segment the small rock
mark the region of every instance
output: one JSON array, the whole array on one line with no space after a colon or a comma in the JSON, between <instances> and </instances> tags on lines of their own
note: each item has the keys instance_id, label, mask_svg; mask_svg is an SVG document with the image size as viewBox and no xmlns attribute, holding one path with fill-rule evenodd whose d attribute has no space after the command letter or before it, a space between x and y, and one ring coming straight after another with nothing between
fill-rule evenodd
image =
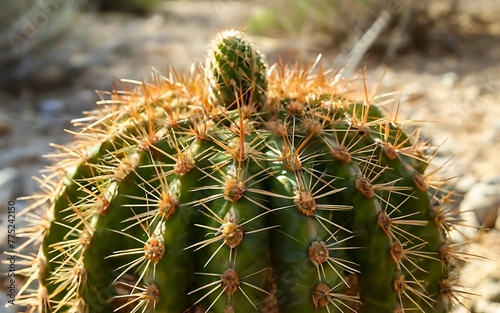
<instances>
[{"instance_id":1,"label":"small rock","mask_svg":"<svg viewBox=\"0 0 500 313\"><path fill-rule=\"evenodd\" d=\"M500 311L500 303L498 303L492 302L482 298L477 301L475 306L474 307L472 312L479 313L499 313Z\"/></svg>"},{"instance_id":2,"label":"small rock","mask_svg":"<svg viewBox=\"0 0 500 313\"><path fill-rule=\"evenodd\" d=\"M500 297L500 284L498 280L494 279L488 279L480 285L481 293L482 297L491 301L493 301L497 302L499 297Z\"/></svg>"},{"instance_id":3,"label":"small rock","mask_svg":"<svg viewBox=\"0 0 500 313\"><path fill-rule=\"evenodd\" d=\"M38 164L32 164L34 165L24 167L21 171L22 179L22 196L26 196L41 192L40 183L33 177L41 178L41 170L43 170L42 166Z\"/></svg>"},{"instance_id":4,"label":"small rock","mask_svg":"<svg viewBox=\"0 0 500 313\"><path fill-rule=\"evenodd\" d=\"M500 230L500 207L497 212L497 218L495 224L495 228L496 230Z\"/></svg>"},{"instance_id":5,"label":"small rock","mask_svg":"<svg viewBox=\"0 0 500 313\"><path fill-rule=\"evenodd\" d=\"M500 175L496 175L498 176L493 176L488 178L486 181L488 184L493 184L500 185Z\"/></svg>"},{"instance_id":6,"label":"small rock","mask_svg":"<svg viewBox=\"0 0 500 313\"><path fill-rule=\"evenodd\" d=\"M3 230L7 230L8 220L8 216L6 213L2 213L1 215L0 213L0 229ZM5 250L5 246L7 243L7 231L2 231L0 234L0 251L4 251ZM4 266L1 262L0 265L0 269L2 269L2 273L4 273L3 268L5 267Z\"/></svg>"},{"instance_id":7,"label":"small rock","mask_svg":"<svg viewBox=\"0 0 500 313\"><path fill-rule=\"evenodd\" d=\"M500 204L500 184L489 184L486 182L479 182L471 187L471 189L466 193L464 198L460 205L460 212L466 213L467 212L474 212L480 225L486 228L494 227L497 219L497 215Z\"/></svg>"},{"instance_id":8,"label":"small rock","mask_svg":"<svg viewBox=\"0 0 500 313\"><path fill-rule=\"evenodd\" d=\"M0 209L1 207L0 213L6 213L6 205L8 201L12 200L20 194L21 190L21 178L18 171L14 168L8 167L0 170ZM0 228L1 229L5 228Z\"/></svg>"},{"instance_id":9,"label":"small rock","mask_svg":"<svg viewBox=\"0 0 500 313\"><path fill-rule=\"evenodd\" d=\"M17 73L18 78L21 83L27 82L29 87L40 90L46 90L52 88L64 86L71 82L72 78L76 76L74 73L71 73L72 69L63 64L52 63L48 64L44 63L49 61L47 59L39 61L31 62L37 70L30 69L30 64L24 64ZM22 63L28 63L27 61Z\"/></svg>"},{"instance_id":10,"label":"small rock","mask_svg":"<svg viewBox=\"0 0 500 313\"><path fill-rule=\"evenodd\" d=\"M90 111L96 108L96 102L99 98L95 91L90 89L84 89L80 90L75 90L75 92L72 96L71 99L67 99L68 103L67 113L71 116L76 117L81 117L83 111Z\"/></svg>"},{"instance_id":11,"label":"small rock","mask_svg":"<svg viewBox=\"0 0 500 313\"><path fill-rule=\"evenodd\" d=\"M3 117L0 113L0 136L2 136L6 135L10 133L12 128L11 122L7 117Z\"/></svg>"},{"instance_id":12,"label":"small rock","mask_svg":"<svg viewBox=\"0 0 500 313\"><path fill-rule=\"evenodd\" d=\"M65 105L63 101L59 99L43 99L38 104L38 116L37 118L39 131L43 134L50 131L52 129L57 126L57 117L61 116L65 108Z\"/></svg>"},{"instance_id":13,"label":"small rock","mask_svg":"<svg viewBox=\"0 0 500 313\"><path fill-rule=\"evenodd\" d=\"M491 143L495 144L496 143L500 143L500 118L499 120L495 120L493 123L493 132L490 139Z\"/></svg>"},{"instance_id":14,"label":"small rock","mask_svg":"<svg viewBox=\"0 0 500 313\"><path fill-rule=\"evenodd\" d=\"M3 312L8 313L12 313L16 312L16 307L9 304L10 297L5 293L1 292L0 293L0 307L2 311Z\"/></svg>"},{"instance_id":15,"label":"small rock","mask_svg":"<svg viewBox=\"0 0 500 313\"><path fill-rule=\"evenodd\" d=\"M444 74L441 79L441 83L442 83L444 88L446 88L450 89L454 87L456 83L458 76L455 72L449 72L445 74Z\"/></svg>"},{"instance_id":16,"label":"small rock","mask_svg":"<svg viewBox=\"0 0 500 313\"><path fill-rule=\"evenodd\" d=\"M460 178L459 179L455 185L455 189L457 193L463 194L467 193L467 191L471 189L473 185L477 183L477 178L472 175L467 174Z\"/></svg>"},{"instance_id":17,"label":"small rock","mask_svg":"<svg viewBox=\"0 0 500 313\"><path fill-rule=\"evenodd\" d=\"M41 117L47 117L49 118L54 116L55 115L61 114L64 108L64 102L58 99L45 99L40 101L38 106L39 108L39 113Z\"/></svg>"},{"instance_id":18,"label":"small rock","mask_svg":"<svg viewBox=\"0 0 500 313\"><path fill-rule=\"evenodd\" d=\"M0 168L3 168L18 165L22 163L32 164L35 163L44 164L48 162L43 158L41 156L50 152L54 150L48 145L48 142L41 140L39 140L34 143L27 145L23 144L23 145L14 146L8 149L5 149L0 155Z\"/></svg>"}]
</instances>

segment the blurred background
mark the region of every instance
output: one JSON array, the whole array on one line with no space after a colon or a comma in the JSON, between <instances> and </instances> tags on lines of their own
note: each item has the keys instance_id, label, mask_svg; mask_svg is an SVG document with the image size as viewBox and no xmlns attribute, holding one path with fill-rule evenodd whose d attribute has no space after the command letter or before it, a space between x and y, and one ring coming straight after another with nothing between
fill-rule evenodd
<instances>
[{"instance_id":1,"label":"blurred background","mask_svg":"<svg viewBox=\"0 0 500 313\"><path fill-rule=\"evenodd\" d=\"M441 147L434 160L443 176L454 177L447 186L457 190L456 205L466 223L475 226L461 229L471 238L466 253L482 255L490 259L473 258L463 271L463 283L473 295L467 295L455 312L500 313L500 220L499 216L500 196L500 30L500 0L422 0L242 0L238 1L128 0L0 0L0 159L0 251L7 250L7 201L36 192L39 188L33 178L49 161L41 156L52 151L49 143L65 144L72 138L63 129L73 129L70 120L81 116L81 112L95 108L96 90L109 90L118 78L148 79L153 69L163 74L171 64L179 72L187 72L193 63L203 61L207 44L216 32L229 28L247 31L271 64L280 58L287 63L302 62L312 64L321 52L323 68L344 69L356 76L366 66L366 81L372 93L396 92L396 99L401 102L400 117L422 121L423 134L431 143ZM7 279L0 277L0 312L8 300L6 295ZM26 205L25 201L15 200L18 214ZM2 264L0 272L5 273L9 267ZM24 224L18 217L16 229Z\"/></svg>"}]
</instances>

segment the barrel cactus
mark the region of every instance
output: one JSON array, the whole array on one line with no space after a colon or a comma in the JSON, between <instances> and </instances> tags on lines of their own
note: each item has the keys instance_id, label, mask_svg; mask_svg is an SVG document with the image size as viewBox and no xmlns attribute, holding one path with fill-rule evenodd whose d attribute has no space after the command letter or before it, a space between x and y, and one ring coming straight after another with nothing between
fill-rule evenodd
<instances>
[{"instance_id":1,"label":"barrel cactus","mask_svg":"<svg viewBox=\"0 0 500 313\"><path fill-rule=\"evenodd\" d=\"M111 92L96 110L74 123L82 128L71 145L59 147L61 151L53 155L57 160L40 182L45 193L33 197L35 201L25 214L32 223L23 233L30 238L27 244L37 246L37 255L24 255L26 266L18 272L28 278L16 300L31 312L265 312L269 313L338 312L392 313L407 312L449 312L457 297L456 273L461 257L448 238L457 221L448 205L450 194L443 190L441 181L424 172L429 164L428 145L419 138L419 131L398 120L396 112L375 105L370 97L356 98L349 82L320 70L315 74L307 67L278 64L268 68L264 57L241 32L227 30L214 38L205 65L194 66L188 75L182 76L173 71L165 76L154 75L152 83L135 82L136 86Z\"/></svg>"}]
</instances>

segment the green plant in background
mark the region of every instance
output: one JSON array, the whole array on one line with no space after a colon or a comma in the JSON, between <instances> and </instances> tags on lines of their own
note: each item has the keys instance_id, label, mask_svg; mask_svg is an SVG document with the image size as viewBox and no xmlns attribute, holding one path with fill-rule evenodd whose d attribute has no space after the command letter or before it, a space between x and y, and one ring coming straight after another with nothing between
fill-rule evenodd
<instances>
[{"instance_id":1,"label":"green plant in background","mask_svg":"<svg viewBox=\"0 0 500 313\"><path fill-rule=\"evenodd\" d=\"M251 34L261 36L292 39L287 49L297 50L296 40L307 40L308 43L299 48L303 51L316 52L326 47L338 49L343 53L351 53L356 43L363 43L362 38L366 35L373 36L370 40L376 41L370 44L372 54L384 56L383 63L392 59L396 53L405 53L409 51L421 51L447 53L454 50L453 44L443 44L442 40L434 40L441 37L438 33L458 34L471 27L462 25L457 20L470 19L470 12L458 9L457 1L412 1L359 0L351 1L325 0L280 0L264 7L245 22L246 29ZM369 32L370 27L378 23L379 31Z\"/></svg>"},{"instance_id":2,"label":"green plant in background","mask_svg":"<svg viewBox=\"0 0 500 313\"><path fill-rule=\"evenodd\" d=\"M407 134L394 111L375 105L372 98L357 99L350 82L305 67L277 64L268 68L264 58L241 32L227 31L218 35L212 43L204 69L195 69L186 77L173 72L164 77L155 75L152 83L137 82L136 88L113 91L97 110L74 122L83 129L75 134L76 140L53 156L58 160L40 181L45 194L32 197L36 200L25 214L33 224L23 232L31 240L26 244L39 247L37 255L25 255L27 267L18 272L28 278L18 297L18 303L27 306L29 312L287 312L448 312L457 297L456 270L461 256L448 239L455 220L447 205L450 194L441 191L442 182L423 173L429 162L428 147L419 137L418 129ZM35 216L41 207L44 215Z\"/></svg>"},{"instance_id":3,"label":"green plant in background","mask_svg":"<svg viewBox=\"0 0 500 313\"><path fill-rule=\"evenodd\" d=\"M332 44L336 46L346 41L348 34L352 35L353 31L360 27L360 17L367 18L370 10L378 11L386 4L378 0L372 1L351 1L347 2L332 0L282 0L275 2L271 5L264 8L246 21L246 26L249 33L261 36L290 37L303 35L314 36L321 35L326 44ZM361 29L362 33L367 29Z\"/></svg>"}]
</instances>

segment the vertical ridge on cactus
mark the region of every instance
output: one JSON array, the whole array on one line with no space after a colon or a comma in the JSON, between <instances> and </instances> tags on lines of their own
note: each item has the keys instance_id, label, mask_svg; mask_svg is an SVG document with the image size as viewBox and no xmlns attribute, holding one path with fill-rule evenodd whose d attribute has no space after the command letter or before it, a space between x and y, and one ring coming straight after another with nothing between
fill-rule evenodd
<instances>
[{"instance_id":1,"label":"vertical ridge on cactus","mask_svg":"<svg viewBox=\"0 0 500 313\"><path fill-rule=\"evenodd\" d=\"M367 96L361 101L354 96L350 82L307 67L278 64L268 68L263 57L242 32L227 31L215 36L204 67L195 67L186 77L170 72L165 77L155 74L151 83L133 82L130 88L105 94L98 109L74 123L83 130L75 134L76 141L52 156L58 160L39 181L46 194L33 196L34 203L24 214L32 224L23 233L38 250L37 256L24 255L26 266L18 272L28 278L16 302L26 307L28 312L263 312L267 313L340 312L449 312L455 304L460 289L455 283L460 254L449 241L449 233L454 227L455 219L448 205L450 194L441 188L441 182L428 179L424 173L430 161L427 145L420 139L418 130L407 133L399 120Z\"/></svg>"}]
</instances>

